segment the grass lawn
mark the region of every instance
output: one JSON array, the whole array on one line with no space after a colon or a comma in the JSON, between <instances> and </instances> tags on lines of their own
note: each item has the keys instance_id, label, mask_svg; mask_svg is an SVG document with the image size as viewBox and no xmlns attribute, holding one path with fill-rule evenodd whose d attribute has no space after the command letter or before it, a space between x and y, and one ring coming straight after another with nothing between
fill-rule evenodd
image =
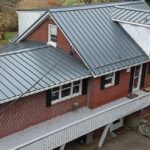
<instances>
[{"instance_id":1,"label":"grass lawn","mask_svg":"<svg viewBox=\"0 0 150 150\"><path fill-rule=\"evenodd\" d=\"M7 32L6 31L4 40L0 40L0 45L8 44L9 43L9 39L10 41L11 39L15 34L17 32Z\"/></svg>"},{"instance_id":2,"label":"grass lawn","mask_svg":"<svg viewBox=\"0 0 150 150\"><path fill-rule=\"evenodd\" d=\"M79 5L84 4L84 2L80 2L80 0L65 0L63 3L64 6Z\"/></svg>"},{"instance_id":3,"label":"grass lawn","mask_svg":"<svg viewBox=\"0 0 150 150\"><path fill-rule=\"evenodd\" d=\"M7 41L11 40L11 38L17 33L15 32L6 32L5 35L5 40Z\"/></svg>"}]
</instances>

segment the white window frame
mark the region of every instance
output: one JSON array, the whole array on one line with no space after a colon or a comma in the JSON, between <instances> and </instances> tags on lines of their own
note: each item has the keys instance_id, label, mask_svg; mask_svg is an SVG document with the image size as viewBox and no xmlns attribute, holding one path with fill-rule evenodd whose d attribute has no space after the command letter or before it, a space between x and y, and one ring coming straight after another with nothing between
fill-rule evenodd
<instances>
[{"instance_id":1,"label":"white window frame","mask_svg":"<svg viewBox=\"0 0 150 150\"><path fill-rule=\"evenodd\" d=\"M82 94L82 80L78 80L80 81L79 88L79 92L78 93L74 93L73 95L73 86L74 88L73 83L77 81L72 82L71 85L71 94L67 96L62 98L61 94L62 90L62 86L64 85L60 86L59 91L59 98L55 100L54 100L50 103L53 105L57 103L61 102L74 97L78 96ZM68 82L68 84L69 84L69 83ZM67 89L67 88L66 87L66 89Z\"/></svg>"},{"instance_id":2,"label":"white window frame","mask_svg":"<svg viewBox=\"0 0 150 150\"><path fill-rule=\"evenodd\" d=\"M55 42L51 41L51 27L55 27L56 29L56 37L57 35L57 26L52 24L49 24L48 27L48 40L47 44L50 45L54 46L55 48L57 46L57 42Z\"/></svg>"},{"instance_id":3,"label":"white window frame","mask_svg":"<svg viewBox=\"0 0 150 150\"><path fill-rule=\"evenodd\" d=\"M140 67L139 74L138 78L139 76L138 84L137 88L134 88L134 81L136 77L137 78L136 76L135 78L135 73L136 69L134 71L133 81L132 90L133 93L139 90L140 88L141 79L142 75L142 67L144 66L140 65L139 64ZM137 67L139 66L134 66Z\"/></svg>"},{"instance_id":4,"label":"white window frame","mask_svg":"<svg viewBox=\"0 0 150 150\"><path fill-rule=\"evenodd\" d=\"M112 77L106 77L108 75L110 74L107 74L105 77L105 81L106 80L112 79L112 82L110 83L105 84L105 88L107 88L111 86L115 85L115 72L113 72L113 75ZM112 74L111 72L110 75L111 74Z\"/></svg>"}]
</instances>

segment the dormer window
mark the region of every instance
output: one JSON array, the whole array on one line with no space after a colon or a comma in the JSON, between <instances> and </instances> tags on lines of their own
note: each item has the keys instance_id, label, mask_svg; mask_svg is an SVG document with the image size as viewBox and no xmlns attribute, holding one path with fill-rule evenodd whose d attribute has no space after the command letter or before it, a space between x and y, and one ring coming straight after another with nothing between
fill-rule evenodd
<instances>
[{"instance_id":1,"label":"dormer window","mask_svg":"<svg viewBox=\"0 0 150 150\"><path fill-rule=\"evenodd\" d=\"M52 45L52 46L56 47L57 41L57 26L55 25L50 24L49 26L48 35L48 44Z\"/></svg>"}]
</instances>

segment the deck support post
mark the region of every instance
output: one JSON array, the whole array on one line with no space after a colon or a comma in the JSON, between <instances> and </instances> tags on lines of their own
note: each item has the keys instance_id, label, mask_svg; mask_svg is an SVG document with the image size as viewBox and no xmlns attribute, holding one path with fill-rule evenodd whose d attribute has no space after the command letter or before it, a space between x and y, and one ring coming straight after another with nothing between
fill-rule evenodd
<instances>
[{"instance_id":1,"label":"deck support post","mask_svg":"<svg viewBox=\"0 0 150 150\"><path fill-rule=\"evenodd\" d=\"M65 149L65 145L67 145L65 144L61 146L60 146L59 150L64 150Z\"/></svg>"},{"instance_id":2,"label":"deck support post","mask_svg":"<svg viewBox=\"0 0 150 150\"><path fill-rule=\"evenodd\" d=\"M102 146L104 142L106 137L111 125L111 123L107 125L106 125L101 137L99 141L98 147L102 147Z\"/></svg>"}]
</instances>

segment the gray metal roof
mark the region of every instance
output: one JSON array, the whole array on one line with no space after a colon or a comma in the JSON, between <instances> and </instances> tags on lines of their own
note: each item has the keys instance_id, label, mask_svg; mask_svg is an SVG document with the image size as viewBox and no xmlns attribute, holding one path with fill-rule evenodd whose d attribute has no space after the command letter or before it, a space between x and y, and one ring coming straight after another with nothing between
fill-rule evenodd
<instances>
[{"instance_id":1,"label":"gray metal roof","mask_svg":"<svg viewBox=\"0 0 150 150\"><path fill-rule=\"evenodd\" d=\"M6 53L3 56L1 52L0 59L0 104L1 102L9 99L13 99L23 94L24 93L26 93L27 89L29 89L38 81L40 81L32 88L28 94L35 92L41 90L39 91L45 90L49 88L70 82L74 80L78 80L82 78L90 77L90 73L86 68L83 63L79 60L77 60L70 56L64 53L62 50L51 47L46 46L42 48L31 49L25 50L20 49L20 53L19 51L15 51ZM52 68L53 68L47 75L46 73ZM42 80L38 80L42 77ZM57 64L56 66L54 65Z\"/></svg>"},{"instance_id":2,"label":"gray metal roof","mask_svg":"<svg viewBox=\"0 0 150 150\"><path fill-rule=\"evenodd\" d=\"M96 76L122 68L146 61L150 60L143 51L122 28L120 25L112 21L110 17L112 12L114 8L117 4L112 5L108 6L110 5L105 6L101 5L97 5L85 6L76 8L76 7L69 8L51 9L50 12L52 16L56 22L60 27L75 48L81 56L84 61L90 68ZM143 8L147 9L147 4L142 2L138 3L131 3L126 6L131 7L139 7L139 9Z\"/></svg>"},{"instance_id":3,"label":"gray metal roof","mask_svg":"<svg viewBox=\"0 0 150 150\"><path fill-rule=\"evenodd\" d=\"M5 55L3 54L10 52L8 53L14 52L20 50L18 51L24 50L22 51L33 49L39 48L44 46L45 47L46 46L45 43L39 42L29 42L23 41L19 43L12 43L5 45L0 46L0 55Z\"/></svg>"},{"instance_id":4,"label":"gray metal roof","mask_svg":"<svg viewBox=\"0 0 150 150\"><path fill-rule=\"evenodd\" d=\"M112 20L120 22L125 22L134 24L143 25L149 27L150 27L150 9L148 10L139 9L120 7L118 7L118 6L114 8L111 18Z\"/></svg>"}]
</instances>

